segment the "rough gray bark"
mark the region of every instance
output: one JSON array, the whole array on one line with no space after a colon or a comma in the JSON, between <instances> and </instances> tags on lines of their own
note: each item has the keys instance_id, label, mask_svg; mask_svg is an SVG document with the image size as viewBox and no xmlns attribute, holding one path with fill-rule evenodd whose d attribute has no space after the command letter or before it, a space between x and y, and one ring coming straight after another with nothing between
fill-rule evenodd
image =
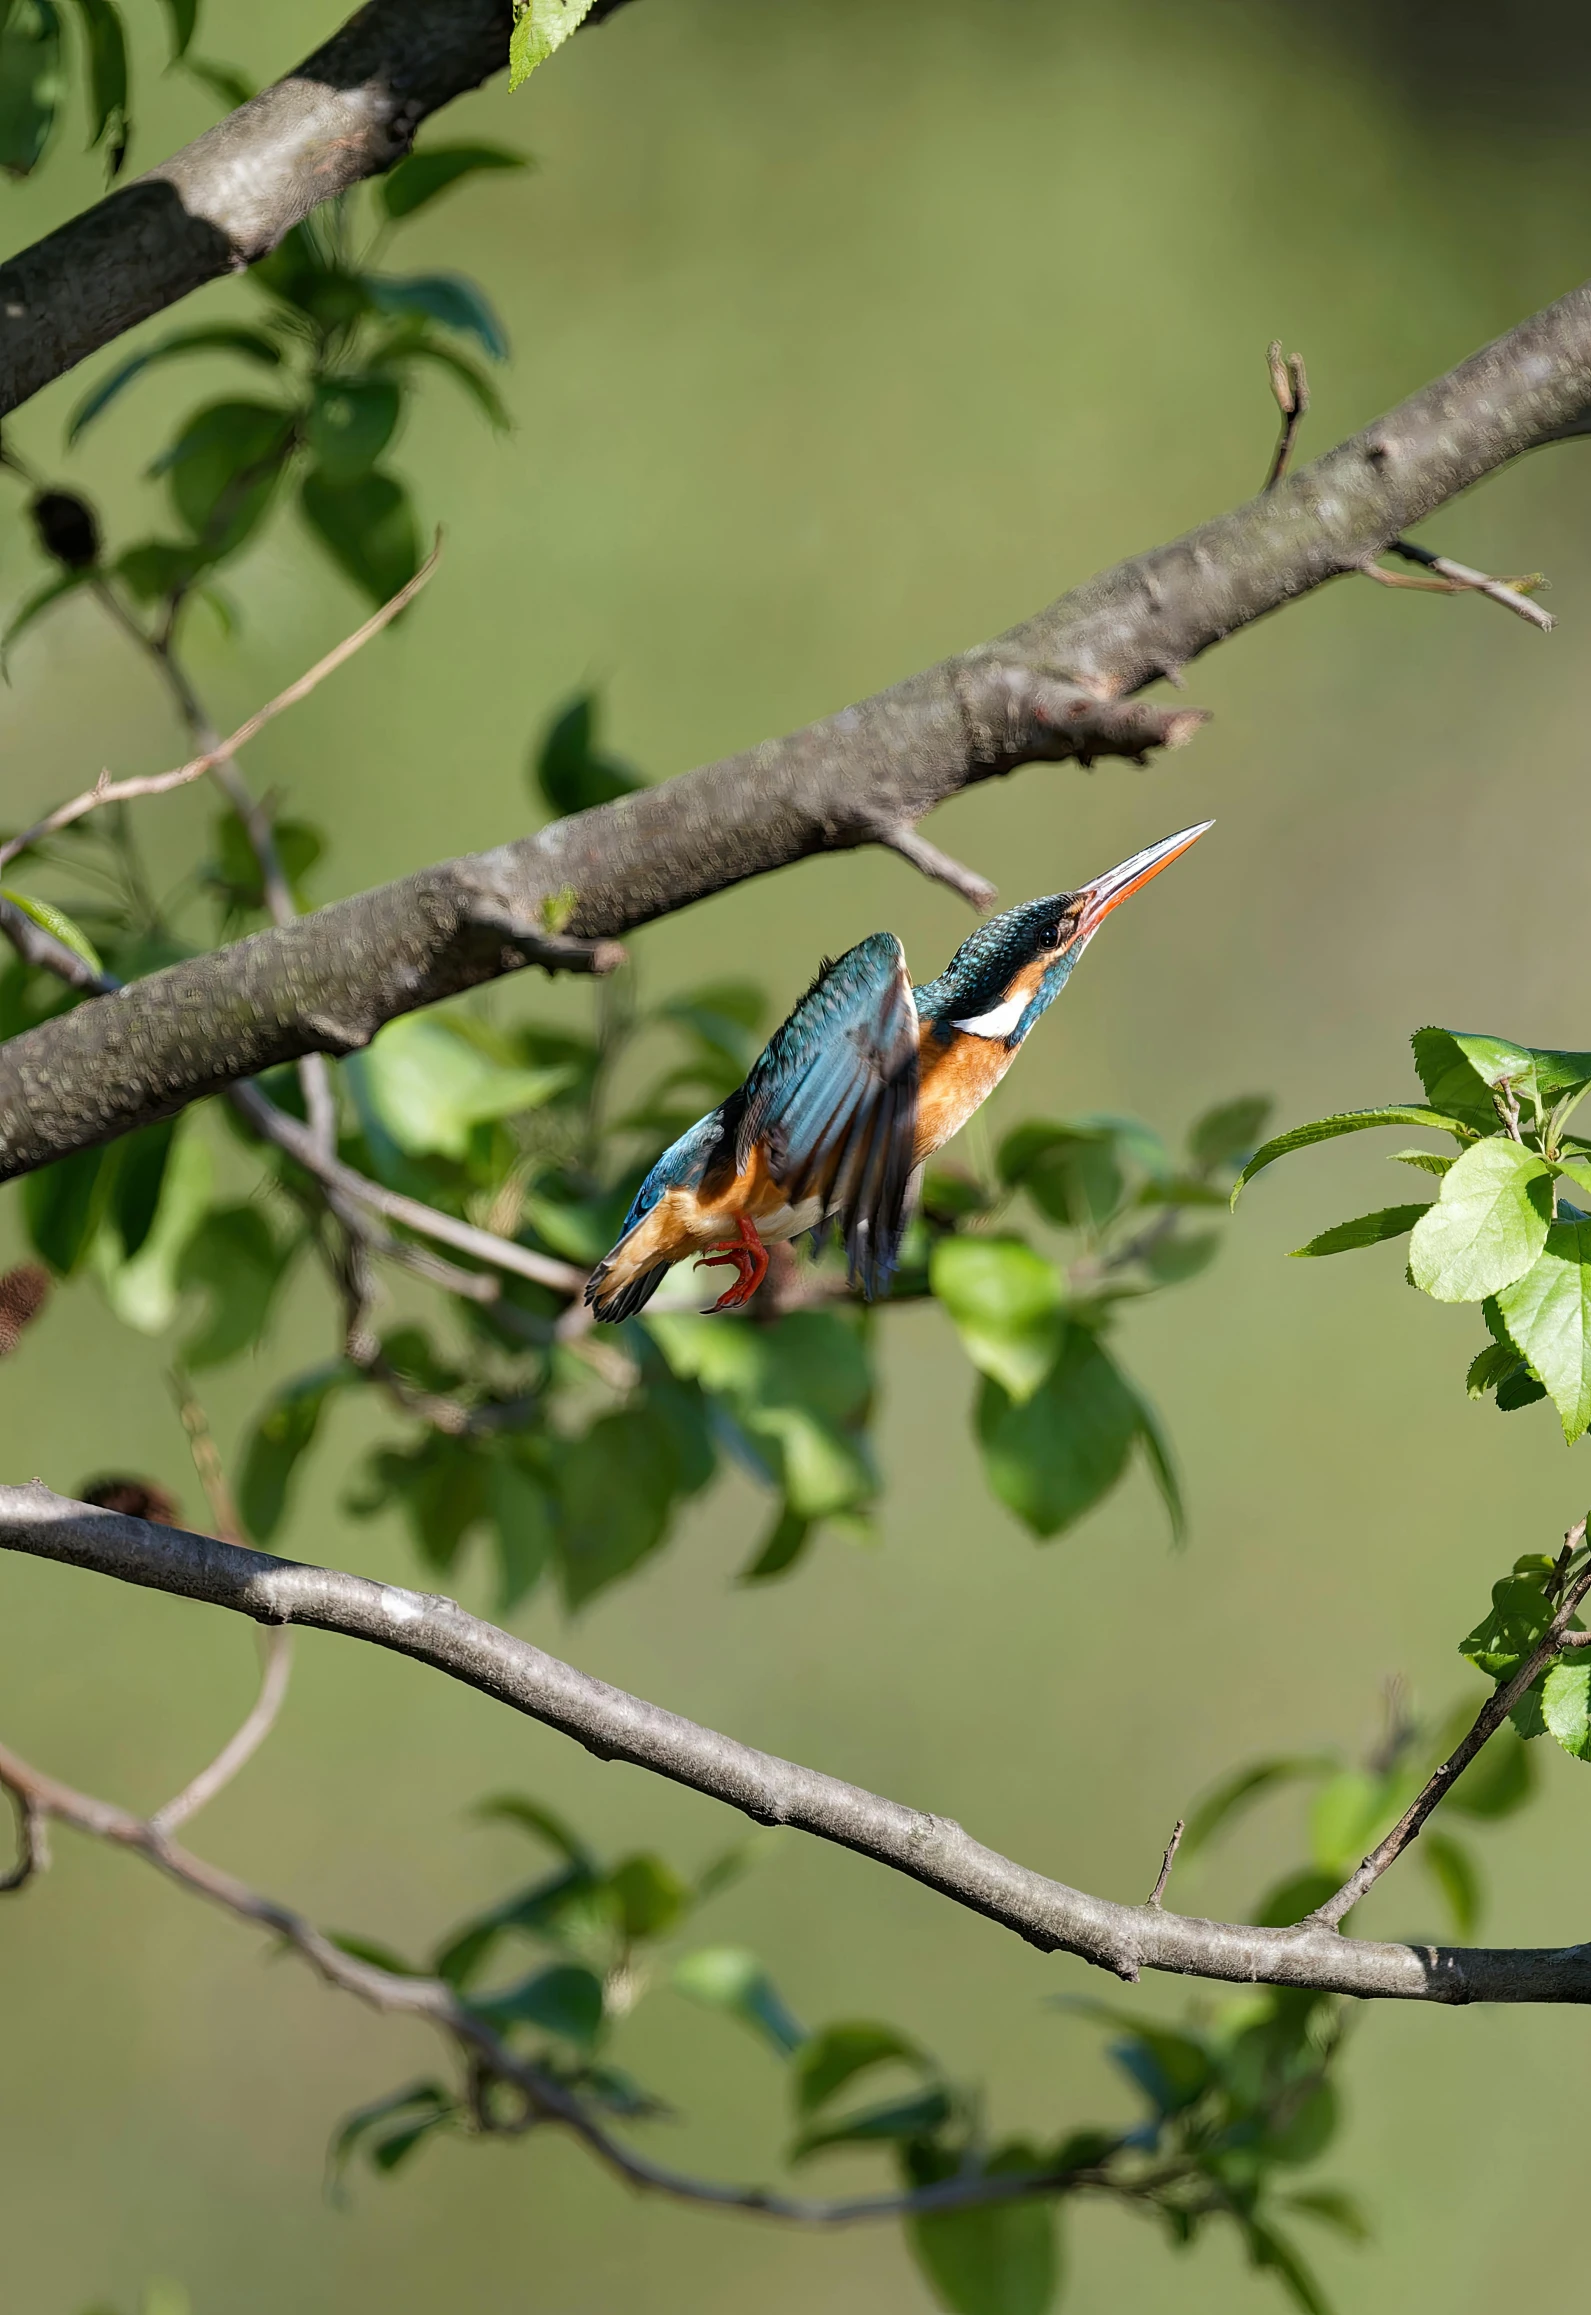
<instances>
[{"instance_id":1,"label":"rough gray bark","mask_svg":"<svg viewBox=\"0 0 1591 2315\"><path fill-rule=\"evenodd\" d=\"M911 849L915 822L954 792L1028 761L1143 753L1188 737L1200 714L1126 699L1250 622L1367 561L1440 504L1525 451L1577 431L1591 405L1591 288L1578 288L1336 448L1243 506L1097 577L1006 634L795 733L477 856L443 864L101 997L8 1043L0 1052L0 1180L129 1131L235 1080L309 1052L343 1053L364 1043L387 1020L529 962L604 964L585 947L741 881L821 851L879 842ZM939 863L965 890L969 874Z\"/></svg>"},{"instance_id":2,"label":"rough gray bark","mask_svg":"<svg viewBox=\"0 0 1591 2315\"><path fill-rule=\"evenodd\" d=\"M1363 1942L1320 1927L1274 1930L1181 1916L1152 1905L1121 1905L1055 1882L982 1846L956 1824L750 1747L582 1673L437 1596L420 1594L74 1503L38 1486L0 1488L0 1546L239 1612L263 1623L303 1626L361 1639L416 1659L575 1739L596 1756L641 1767L733 1807L760 1823L791 1826L886 1865L1017 1934L1044 1952L1069 1952L1132 1981L1144 1968L1228 1982L1283 1984L1363 1997L1463 2002L1591 2002L1591 1945L1546 1949L1466 1949Z\"/></svg>"},{"instance_id":3,"label":"rough gray bark","mask_svg":"<svg viewBox=\"0 0 1591 2315\"><path fill-rule=\"evenodd\" d=\"M372 0L291 73L173 156L0 267L0 416L125 331L213 279L257 260L319 204L401 159L427 116L507 66L512 0ZM587 21L612 13L619 0L608 0Z\"/></svg>"}]
</instances>

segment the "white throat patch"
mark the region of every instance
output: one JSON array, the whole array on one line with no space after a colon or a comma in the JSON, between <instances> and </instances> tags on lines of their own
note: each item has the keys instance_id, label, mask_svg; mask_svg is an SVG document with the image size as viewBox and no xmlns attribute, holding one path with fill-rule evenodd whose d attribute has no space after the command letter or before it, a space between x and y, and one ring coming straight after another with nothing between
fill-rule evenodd
<instances>
[{"instance_id":1,"label":"white throat patch","mask_svg":"<svg viewBox=\"0 0 1591 2315\"><path fill-rule=\"evenodd\" d=\"M1032 1000L1034 992L1018 990L989 1012L976 1017L954 1020L951 1024L954 1028L990 1039L1006 1039L1013 1033Z\"/></svg>"}]
</instances>

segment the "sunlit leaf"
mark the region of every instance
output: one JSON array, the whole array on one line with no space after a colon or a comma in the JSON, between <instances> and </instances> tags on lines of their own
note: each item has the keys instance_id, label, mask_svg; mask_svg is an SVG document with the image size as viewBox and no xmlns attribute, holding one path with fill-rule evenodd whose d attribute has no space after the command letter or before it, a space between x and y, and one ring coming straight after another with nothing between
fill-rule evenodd
<instances>
[{"instance_id":1,"label":"sunlit leaf","mask_svg":"<svg viewBox=\"0 0 1591 2315\"><path fill-rule=\"evenodd\" d=\"M1381 1243L1410 1231L1428 1209L1428 1200L1373 1212L1328 1229L1293 1251L1295 1257L1319 1257L1362 1248Z\"/></svg>"},{"instance_id":2,"label":"sunlit leaf","mask_svg":"<svg viewBox=\"0 0 1591 2315\"><path fill-rule=\"evenodd\" d=\"M112 1243L111 1232L102 1233L94 1249L107 1301L121 1322L149 1336L164 1332L176 1318L181 1298L179 1271L183 1253L209 1208L213 1181L213 1158L203 1135L187 1130L176 1135L161 1173L158 1208L135 1254L128 1259L124 1242Z\"/></svg>"},{"instance_id":3,"label":"sunlit leaf","mask_svg":"<svg viewBox=\"0 0 1591 2315\"><path fill-rule=\"evenodd\" d=\"M1566 1441L1572 1445L1591 1423L1591 1222L1555 1224L1546 1231L1543 1249L1529 1270L1496 1290L1497 1305L1509 1335L1558 1409Z\"/></svg>"},{"instance_id":4,"label":"sunlit leaf","mask_svg":"<svg viewBox=\"0 0 1591 2315\"><path fill-rule=\"evenodd\" d=\"M515 18L510 43L510 91L516 89L577 29L589 12L594 0L515 0Z\"/></svg>"},{"instance_id":5,"label":"sunlit leaf","mask_svg":"<svg viewBox=\"0 0 1591 2315\"><path fill-rule=\"evenodd\" d=\"M1466 1372L1465 1383L1467 1395L1473 1399L1480 1399L1521 1368L1520 1358L1513 1345L1493 1342L1486 1345L1474 1358Z\"/></svg>"},{"instance_id":6,"label":"sunlit leaf","mask_svg":"<svg viewBox=\"0 0 1591 2315\"><path fill-rule=\"evenodd\" d=\"M539 1108L569 1082L566 1069L525 1070L497 1065L440 1018L410 1013L388 1023L349 1067L360 1105L368 1104L399 1148L411 1155L434 1153L461 1161L475 1125Z\"/></svg>"},{"instance_id":7,"label":"sunlit leaf","mask_svg":"<svg viewBox=\"0 0 1591 2315\"><path fill-rule=\"evenodd\" d=\"M1561 1662L1548 1671L1542 1686L1542 1712L1546 1727L1565 1752L1578 1759L1591 1761L1591 1665L1582 1658Z\"/></svg>"},{"instance_id":8,"label":"sunlit leaf","mask_svg":"<svg viewBox=\"0 0 1591 2315\"><path fill-rule=\"evenodd\" d=\"M87 936L67 913L48 901L27 895L11 887L0 888L0 896L9 901L76 956L97 977L104 977L105 965Z\"/></svg>"},{"instance_id":9,"label":"sunlit leaf","mask_svg":"<svg viewBox=\"0 0 1591 2315\"><path fill-rule=\"evenodd\" d=\"M1019 1405L1031 1398L1054 1363L1067 1327L1062 1315L1063 1285L1056 1267L1017 1238L967 1235L941 1238L930 1258L931 1288L952 1319L973 1364L996 1381Z\"/></svg>"},{"instance_id":10,"label":"sunlit leaf","mask_svg":"<svg viewBox=\"0 0 1591 2315\"><path fill-rule=\"evenodd\" d=\"M1499 1135L1466 1148L1442 1180L1439 1196L1423 1213L1412 1233L1408 1267L1415 1283L1439 1302L1479 1301L1520 1279L1543 1250L1552 1216L1551 1171L1534 1151Z\"/></svg>"},{"instance_id":11,"label":"sunlit leaf","mask_svg":"<svg viewBox=\"0 0 1591 2315\"><path fill-rule=\"evenodd\" d=\"M1283 1156L1317 1143L1387 1125L1400 1124L1423 1126L1452 1134L1458 1140L1470 1139L1472 1130L1462 1119L1423 1106L1402 1104L1342 1113L1295 1128L1264 1143L1245 1166L1231 1194L1234 1208L1243 1187L1260 1172Z\"/></svg>"},{"instance_id":12,"label":"sunlit leaf","mask_svg":"<svg viewBox=\"0 0 1591 2315\"><path fill-rule=\"evenodd\" d=\"M626 1939L640 1941L668 1935L691 1908L694 1891L662 1858L644 1852L622 1861L609 1875L607 1885L616 1907L621 1930Z\"/></svg>"}]
</instances>

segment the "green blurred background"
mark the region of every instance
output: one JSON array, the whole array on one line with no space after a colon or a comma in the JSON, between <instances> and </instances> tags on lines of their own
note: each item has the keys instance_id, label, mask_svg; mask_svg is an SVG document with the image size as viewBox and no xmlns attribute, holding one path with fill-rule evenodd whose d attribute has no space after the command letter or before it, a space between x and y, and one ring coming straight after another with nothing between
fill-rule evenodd
<instances>
[{"instance_id":1,"label":"green blurred background","mask_svg":"<svg viewBox=\"0 0 1591 2315\"><path fill-rule=\"evenodd\" d=\"M575 685L603 686L611 741L657 777L779 731L1000 628L1091 571L1251 492L1274 439L1262 354L1273 334L1308 356L1316 450L1576 280L1584 266L1583 32L1549 9L1521 48L1496 10L1087 0L647 0L565 51L513 101L499 83L433 128L534 149L537 177L481 181L411 229L404 258L476 272L512 329L514 436L494 441L445 381L428 391L399 460L449 539L442 573L413 617L257 743L250 768L332 830L323 898L525 828L528 738ZM747 1738L960 1819L991 1843L1093 1890L1141 1897L1172 1821L1203 1783L1250 1752L1366 1742L1392 1671L1437 1709L1465 1688L1454 1646L1515 1551L1546 1548L1586 1499L1546 1409L1503 1422L1461 1394L1474 1321L1404 1293L1395 1248L1320 1267L1280 1259L1310 1229L1395 1196L1374 1145L1354 1142L1283 1170L1251 1195L1213 1272L1145 1313L1126 1341L1183 1454L1194 1536L1177 1558L1141 1476L1072 1537L1036 1549L985 1494L966 1424L972 1378L932 1309L889 1320L882 1548L829 1544L783 1588L732 1590L760 1512L732 1485L695 1514L677 1545L570 1629L542 1602L523 1627L589 1669ZM1404 1033L1424 1021L1590 1044L1571 947L1591 830L1581 661L1591 602L1584 451L1525 462L1421 534L1470 562L1551 573L1552 640L1489 607L1342 584L1224 649L1188 679L1218 718L1188 751L1154 767L1038 768L959 800L929 830L1020 897L1066 884L1195 817L1220 821L1200 853L1112 927L998 1099L996 1120L1110 1107L1174 1128L1218 1095L1272 1089L1288 1121L1410 1090ZM320 2197L321 2150L337 2114L433 2062L423 2033L366 2015L131 1862L62 1836L57 1871L0 1917L0 2292L7 2315L62 2315L169 2273L206 2315L921 2310L927 2296L892 2230L825 2240L631 2201L568 2145L440 2146L339 2214ZM610 1847L641 1839L695 1864L733 1832L727 1817L375 1652L308 1636L271 1750L206 1817L195 1845L325 1922L417 1947L524 1865L515 1835L466 1822L481 1792L513 1785L554 1802ZM1368 2201L1374 2244L1317 2253L1341 2308L1481 2310L1512 2285L1523 2231L1572 2200L1582 2161L1585 2023L1571 2013L1388 2011L1364 2017L1345 2074L1351 2121L1327 2172ZM713 1934L760 1946L800 2016L889 2015L988 2085L997 2122L1045 2132L1130 2111L1090 2028L1044 2007L1048 1994L1109 1988L857 1860L792 1839L710 1917ZM251 1636L222 1617L24 1561L0 1560L0 1693L7 1741L87 1787L151 1806L213 1749L249 1693ZM962 905L884 854L811 862L645 932L633 946L648 991L751 969L787 1002L827 948L890 924L926 974L968 928ZM154 1356L81 1286L63 1294L4 1375L4 1469L72 1490L95 1468L137 1468L198 1497ZM175 762L180 744L145 673L80 604L20 648L3 716L8 824L95 776ZM731 2026L661 1996L629 2030L629 2062L680 2100L657 2151L729 2175L767 2174L781 2123L777 2069ZM231 644L195 622L197 670L224 713L242 715L354 623L359 607L282 517L233 577L248 623ZM1070 2222L1073 2311L1279 2305L1223 2240L1179 2260L1129 2217L1082 2207ZM1554 1757L1541 1803L1485 1842L1495 1940L1562 1942L1585 1928L1584 1790ZM22 413L18 445L94 490L125 538L157 502L140 468L214 372L156 372L69 468L58 450L75 376ZM343 1417L286 1548L407 1581L415 1565L397 1524L352 1525L336 1506L361 1434ZM267 78L330 25L330 7L208 0L201 45ZM1240 1911L1299 1845L1283 1802L1173 1889L1185 1908ZM273 1375L321 1351L327 1313L305 1285L261 1364L213 1387L225 1442ZM95 195L98 165L66 149L4 211L17 247ZM199 98L146 71L135 166L205 125ZM192 797L146 808L145 830L171 869L194 856L212 807ZM1389 1935L1440 1929L1428 1883L1403 1877L1366 1912ZM576 1015L587 993L528 979L497 999L510 1012ZM32 553L14 519L0 544L5 600L33 583ZM1169 2015L1195 1995L1158 1981L1131 1998ZM215 318L244 296L221 285L183 312ZM876 2171L842 2158L825 2183L860 2188Z\"/></svg>"}]
</instances>

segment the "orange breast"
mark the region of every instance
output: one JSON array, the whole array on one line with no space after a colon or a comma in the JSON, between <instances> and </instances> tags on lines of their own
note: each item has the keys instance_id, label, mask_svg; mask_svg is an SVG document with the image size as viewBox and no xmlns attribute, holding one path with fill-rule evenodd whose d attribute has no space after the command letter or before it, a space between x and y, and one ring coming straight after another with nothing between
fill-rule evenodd
<instances>
[{"instance_id":1,"label":"orange breast","mask_svg":"<svg viewBox=\"0 0 1591 2315\"><path fill-rule=\"evenodd\" d=\"M925 1028L920 1045L920 1081L914 1162L921 1163L951 1138L989 1095L1015 1057L1015 1051L1001 1039L954 1031L947 1042L932 1028Z\"/></svg>"}]
</instances>

